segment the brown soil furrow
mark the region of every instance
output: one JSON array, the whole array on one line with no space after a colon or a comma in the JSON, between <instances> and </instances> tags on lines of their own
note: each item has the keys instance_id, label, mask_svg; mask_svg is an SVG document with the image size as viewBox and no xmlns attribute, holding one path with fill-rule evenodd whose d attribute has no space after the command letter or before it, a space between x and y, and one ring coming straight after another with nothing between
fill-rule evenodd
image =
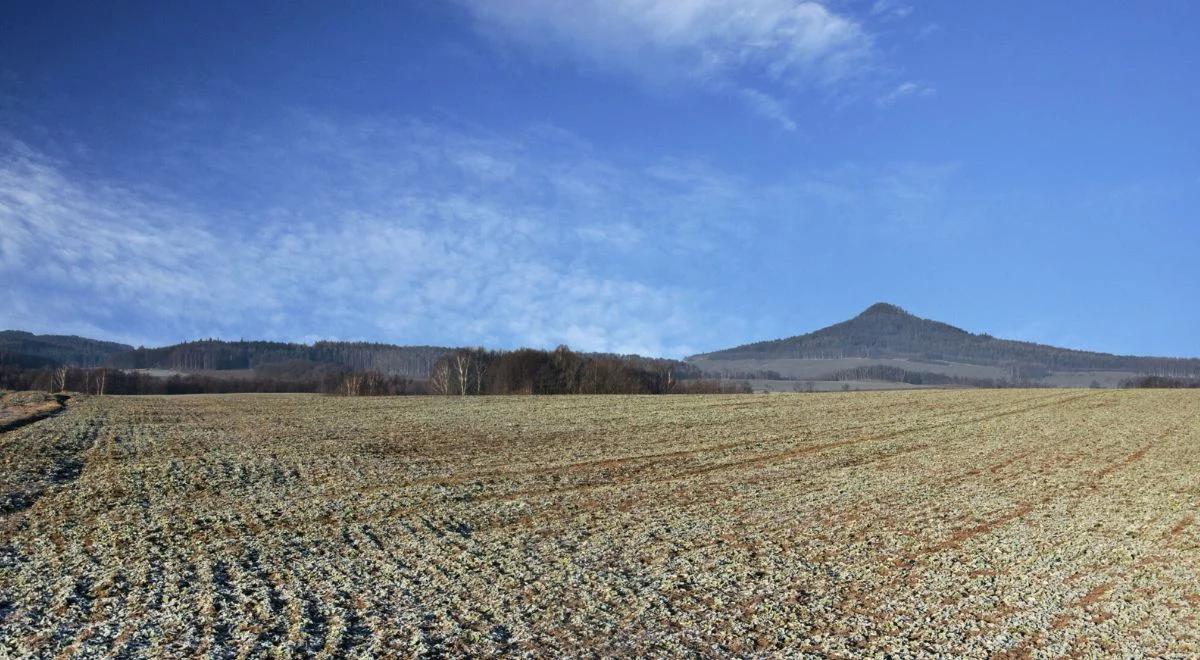
<instances>
[{"instance_id":1,"label":"brown soil furrow","mask_svg":"<svg viewBox=\"0 0 1200 660\"><path fill-rule=\"evenodd\" d=\"M915 426L881 434L805 446L783 451L763 454L746 459L709 466L685 472L684 476L693 476L718 471L752 468L787 461L817 452L858 444L893 439L904 436L956 426L960 424L936 423ZM1009 410L965 420L961 424L975 424L1067 403L1089 396L1085 394L1067 397L1051 402Z\"/></svg>"},{"instance_id":2,"label":"brown soil furrow","mask_svg":"<svg viewBox=\"0 0 1200 660\"><path fill-rule=\"evenodd\" d=\"M969 528L959 530L943 541L929 548L926 552L935 553L958 548L966 542L974 538L991 532L1009 523L1022 519L1038 506L1047 502L1051 498L1047 497L1035 502L1023 502L1001 515Z\"/></svg>"},{"instance_id":3,"label":"brown soil furrow","mask_svg":"<svg viewBox=\"0 0 1200 660\"><path fill-rule=\"evenodd\" d=\"M1166 543L1169 548L1176 540L1187 528L1195 523L1196 518L1195 514L1188 513L1182 518L1169 530L1164 534L1163 539Z\"/></svg>"},{"instance_id":4,"label":"brown soil furrow","mask_svg":"<svg viewBox=\"0 0 1200 660\"><path fill-rule=\"evenodd\" d=\"M1086 609L1100 601L1116 587L1116 583L1109 581L1094 586L1074 602L1066 606L1066 610L1075 609ZM1067 627L1075 616L1064 610L1050 625L1050 630L1061 630Z\"/></svg>"},{"instance_id":5,"label":"brown soil furrow","mask_svg":"<svg viewBox=\"0 0 1200 660\"><path fill-rule=\"evenodd\" d=\"M1058 495L1050 494L1034 501L1021 503L1006 513L998 517L975 526L957 531L946 540L932 546L928 552L939 552L944 550L957 548L967 541L977 536L989 533L998 527L1023 518L1037 508L1057 499ZM1146 443L1130 454L1116 461L1109 462L1091 478L1079 483L1067 497L1078 499L1084 496L1079 490L1084 487L1098 489L1100 481L1144 458L1149 451L1172 433L1174 428L1164 432L1153 441Z\"/></svg>"},{"instance_id":6,"label":"brown soil furrow","mask_svg":"<svg viewBox=\"0 0 1200 660\"><path fill-rule=\"evenodd\" d=\"M437 478L412 481L405 485L455 485L470 481L474 481L567 473L592 469L610 469L637 462L678 459L708 454L717 454L742 448L763 441L758 439L753 440L741 439L735 441L682 450L637 455L617 458L601 459L520 470L498 470L458 475L448 478ZM829 429L825 431L828 435L870 428L866 425L858 424L840 428ZM952 417L964 413L977 413L981 408L950 412L946 417ZM1018 403L1043 400L1053 396L1042 395L1019 400ZM896 435L904 435L915 429L900 429ZM950 424L950 422L941 422L929 428L936 428ZM852 441L857 442L878 438L865 438ZM975 423L978 419L968 419L967 423ZM1003 403L994 407L1004 407Z\"/></svg>"}]
</instances>

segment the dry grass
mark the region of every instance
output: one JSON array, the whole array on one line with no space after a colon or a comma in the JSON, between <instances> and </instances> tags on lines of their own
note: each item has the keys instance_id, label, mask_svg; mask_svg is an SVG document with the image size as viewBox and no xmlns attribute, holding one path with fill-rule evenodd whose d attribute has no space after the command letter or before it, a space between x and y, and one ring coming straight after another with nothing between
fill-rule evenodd
<instances>
[{"instance_id":1,"label":"dry grass","mask_svg":"<svg viewBox=\"0 0 1200 660\"><path fill-rule=\"evenodd\" d=\"M75 399L65 414L0 435L5 506L0 527L0 655L243 655L681 654L1111 655L1199 653L1200 535L1194 516L1200 497L1200 393L1183 391L927 391L782 396L336 399L289 395Z\"/></svg>"}]
</instances>

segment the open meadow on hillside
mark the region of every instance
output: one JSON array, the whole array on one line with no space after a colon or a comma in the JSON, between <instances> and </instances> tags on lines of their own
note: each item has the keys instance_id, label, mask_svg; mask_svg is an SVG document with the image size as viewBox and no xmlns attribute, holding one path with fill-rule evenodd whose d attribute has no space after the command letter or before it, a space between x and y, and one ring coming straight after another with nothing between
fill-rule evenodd
<instances>
[{"instance_id":1,"label":"open meadow on hillside","mask_svg":"<svg viewBox=\"0 0 1200 660\"><path fill-rule=\"evenodd\" d=\"M1200 392L1178 390L922 390L912 391L723 396L430 397L342 398L301 395L73 397L62 413L0 434L0 656L149 656L588 655L921 654L1200 654Z\"/></svg>"}]
</instances>

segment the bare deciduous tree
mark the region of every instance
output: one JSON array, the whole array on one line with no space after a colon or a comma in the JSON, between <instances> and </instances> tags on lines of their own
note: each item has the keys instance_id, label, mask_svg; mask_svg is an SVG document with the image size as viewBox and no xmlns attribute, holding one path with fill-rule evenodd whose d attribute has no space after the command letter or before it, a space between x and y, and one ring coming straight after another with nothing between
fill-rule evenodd
<instances>
[{"instance_id":1,"label":"bare deciduous tree","mask_svg":"<svg viewBox=\"0 0 1200 660\"><path fill-rule=\"evenodd\" d=\"M63 392L66 388L67 378L69 371L69 367L64 365L55 369L53 374L54 388L58 392Z\"/></svg>"},{"instance_id":2,"label":"bare deciduous tree","mask_svg":"<svg viewBox=\"0 0 1200 660\"><path fill-rule=\"evenodd\" d=\"M445 395L450 393L450 366L446 360L439 360L434 366L430 373L429 380L429 388L432 393L437 394Z\"/></svg>"},{"instance_id":3,"label":"bare deciduous tree","mask_svg":"<svg viewBox=\"0 0 1200 660\"><path fill-rule=\"evenodd\" d=\"M483 357L484 349L480 348L473 352L474 364L473 368L474 374L474 390L476 394L480 394L484 393L483 382L484 375L487 369L487 362Z\"/></svg>"},{"instance_id":4,"label":"bare deciduous tree","mask_svg":"<svg viewBox=\"0 0 1200 660\"><path fill-rule=\"evenodd\" d=\"M345 376L343 384L345 389L346 396L360 396L364 380L364 376L359 373L350 373Z\"/></svg>"},{"instance_id":5,"label":"bare deciduous tree","mask_svg":"<svg viewBox=\"0 0 1200 660\"><path fill-rule=\"evenodd\" d=\"M468 387L471 380L470 375L472 359L471 352L466 349L460 349L454 352L452 360L455 371L456 385L460 396L465 396L468 392Z\"/></svg>"}]
</instances>

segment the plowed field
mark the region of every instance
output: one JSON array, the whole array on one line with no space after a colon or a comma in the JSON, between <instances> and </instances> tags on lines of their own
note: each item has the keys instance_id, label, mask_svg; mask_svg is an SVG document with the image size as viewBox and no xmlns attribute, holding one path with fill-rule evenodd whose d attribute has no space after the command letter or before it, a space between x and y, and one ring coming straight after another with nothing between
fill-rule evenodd
<instances>
[{"instance_id":1,"label":"plowed field","mask_svg":"<svg viewBox=\"0 0 1200 660\"><path fill-rule=\"evenodd\" d=\"M1104 655L1200 653L1200 392L1189 391L1002 390L682 397L330 398L300 395L72 398L63 413L0 435L0 655L244 656L701 654Z\"/></svg>"}]
</instances>

